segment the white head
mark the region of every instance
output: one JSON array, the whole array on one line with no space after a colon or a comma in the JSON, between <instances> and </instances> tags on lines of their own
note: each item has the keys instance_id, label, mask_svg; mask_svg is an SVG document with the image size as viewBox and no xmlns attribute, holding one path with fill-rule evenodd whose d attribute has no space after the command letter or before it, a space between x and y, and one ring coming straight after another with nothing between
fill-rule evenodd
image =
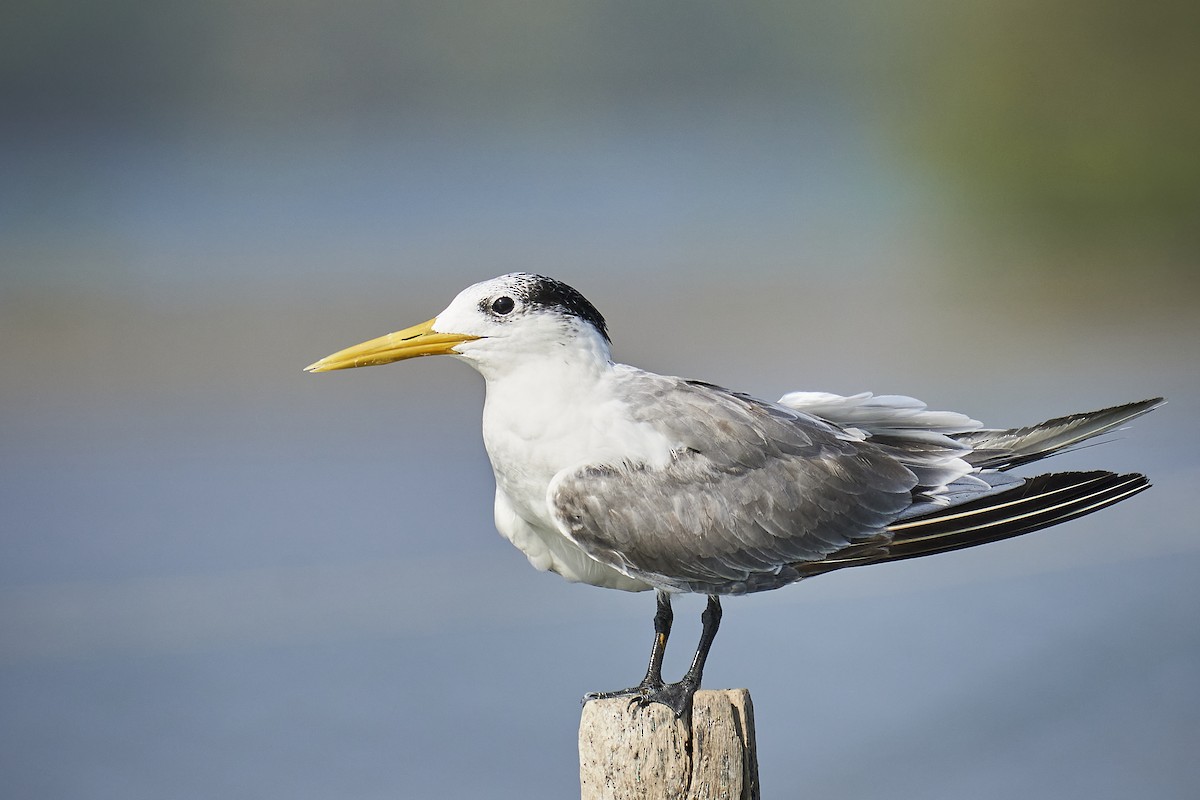
<instances>
[{"instance_id":1,"label":"white head","mask_svg":"<svg viewBox=\"0 0 1200 800\"><path fill-rule=\"evenodd\" d=\"M604 319L594 306L572 287L548 277L527 273L512 273L472 285L458 294L446 309L427 322L342 350L305 368L311 373L383 364L423 355L456 355L469 362L487 378L531 360L541 362L563 354L567 359L609 362L609 340Z\"/></svg>"}]
</instances>

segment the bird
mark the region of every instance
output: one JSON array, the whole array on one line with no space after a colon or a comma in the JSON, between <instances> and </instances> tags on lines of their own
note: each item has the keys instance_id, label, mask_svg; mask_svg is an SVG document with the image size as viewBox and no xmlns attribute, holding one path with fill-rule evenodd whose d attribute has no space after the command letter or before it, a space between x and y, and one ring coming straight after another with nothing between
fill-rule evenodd
<instances>
[{"instance_id":1,"label":"bird","mask_svg":"<svg viewBox=\"0 0 1200 800\"><path fill-rule=\"evenodd\" d=\"M423 323L338 351L304 368L312 373L392 363L414 357L448 355L471 365L485 379L482 436L495 478L494 525L537 568L573 581L615 590L655 592L654 636L645 676L632 688L587 694L583 700L625 697L634 705L660 704L687 716L722 619L721 597L772 590L838 569L926 556L1018 536L1074 519L1130 498L1151 485L1145 475L1100 470L1055 472L1020 478L1009 471L1061 452L1147 413L1165 401L1157 397L1011 429L990 428L962 413L932 410L922 401L900 395L788 392L775 403L700 381L658 374L614 361L606 320L579 291L550 277L519 271L474 284L460 292L440 314ZM673 622L672 597L682 592L707 595L700 638L684 677L671 684L663 680L662 665Z\"/></svg>"}]
</instances>

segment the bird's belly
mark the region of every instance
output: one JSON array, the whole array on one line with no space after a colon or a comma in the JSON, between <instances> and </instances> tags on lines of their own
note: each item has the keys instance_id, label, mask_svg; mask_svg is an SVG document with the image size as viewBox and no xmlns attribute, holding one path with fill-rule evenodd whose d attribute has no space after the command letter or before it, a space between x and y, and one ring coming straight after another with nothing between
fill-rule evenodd
<instances>
[{"instance_id":1,"label":"bird's belly","mask_svg":"<svg viewBox=\"0 0 1200 800\"><path fill-rule=\"evenodd\" d=\"M498 486L495 505L495 523L498 531L523 553L534 567L543 571L551 571L572 582L581 582L601 587L633 591L641 591L651 588L649 584L626 575L592 558L558 531L552 520L542 519L528 508L518 511L506 493Z\"/></svg>"}]
</instances>

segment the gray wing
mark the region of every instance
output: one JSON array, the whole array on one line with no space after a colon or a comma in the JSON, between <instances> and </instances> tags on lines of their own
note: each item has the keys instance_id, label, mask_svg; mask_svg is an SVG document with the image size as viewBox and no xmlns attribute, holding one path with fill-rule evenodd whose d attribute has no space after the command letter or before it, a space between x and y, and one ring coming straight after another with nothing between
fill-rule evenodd
<instances>
[{"instance_id":1,"label":"gray wing","mask_svg":"<svg viewBox=\"0 0 1200 800\"><path fill-rule=\"evenodd\" d=\"M809 415L705 384L643 373L629 379L631 413L678 443L670 463L662 467L636 463L584 465L557 475L550 489L550 505L562 530L589 555L620 570L660 586L705 593L743 593L775 588L801 577L793 565L816 560L855 544L888 541L886 526L912 504L917 477L892 454Z\"/></svg>"}]
</instances>

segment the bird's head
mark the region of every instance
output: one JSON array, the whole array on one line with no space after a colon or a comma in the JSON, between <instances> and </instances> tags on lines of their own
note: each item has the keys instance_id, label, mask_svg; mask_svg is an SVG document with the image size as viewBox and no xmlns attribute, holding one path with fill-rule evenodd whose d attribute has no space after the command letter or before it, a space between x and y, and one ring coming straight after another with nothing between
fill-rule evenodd
<instances>
[{"instance_id":1,"label":"bird's head","mask_svg":"<svg viewBox=\"0 0 1200 800\"><path fill-rule=\"evenodd\" d=\"M575 289L551 278L528 273L512 273L472 285L458 294L448 307L431 320L336 352L304 368L311 373L385 364L424 355L456 355L468 361L486 376L524 362L556 358L561 353L608 362L609 340L604 319L594 306Z\"/></svg>"}]
</instances>

